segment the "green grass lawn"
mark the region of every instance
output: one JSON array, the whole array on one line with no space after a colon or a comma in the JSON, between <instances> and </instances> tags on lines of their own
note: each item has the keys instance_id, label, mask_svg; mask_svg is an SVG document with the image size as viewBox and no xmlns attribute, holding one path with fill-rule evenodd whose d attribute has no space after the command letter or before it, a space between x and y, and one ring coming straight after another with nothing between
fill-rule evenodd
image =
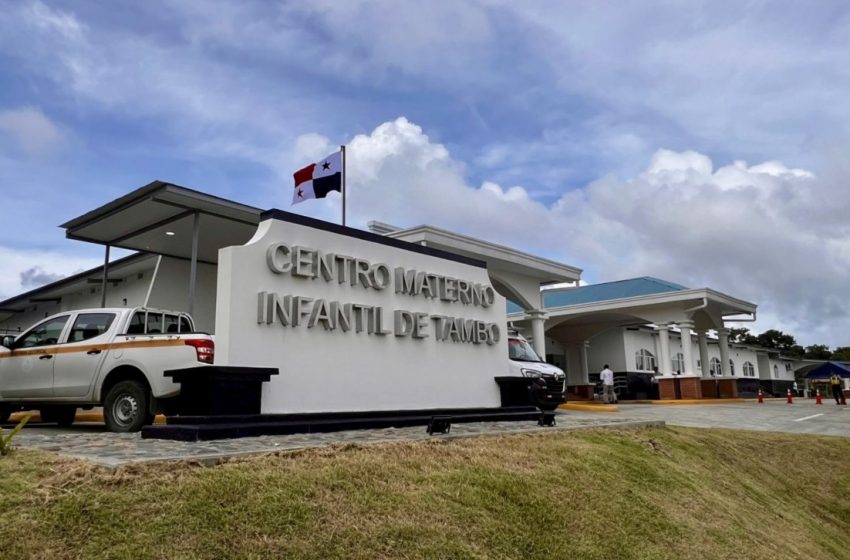
<instances>
[{"instance_id":1,"label":"green grass lawn","mask_svg":"<svg viewBox=\"0 0 850 560\"><path fill-rule=\"evenodd\" d=\"M0 461L0 559L25 558L166 558L458 558L623 559L850 558L850 439L733 431L674 428L631 431L582 431L367 446L347 446L239 460L213 467L176 464L127 467L112 471L46 453L19 450Z\"/></svg>"}]
</instances>

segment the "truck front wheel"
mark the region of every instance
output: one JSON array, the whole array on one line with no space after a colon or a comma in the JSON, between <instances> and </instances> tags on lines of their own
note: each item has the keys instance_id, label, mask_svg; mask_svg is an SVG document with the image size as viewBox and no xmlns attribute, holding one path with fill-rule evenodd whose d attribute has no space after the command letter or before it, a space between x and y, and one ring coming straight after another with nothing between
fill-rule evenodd
<instances>
[{"instance_id":1,"label":"truck front wheel","mask_svg":"<svg viewBox=\"0 0 850 560\"><path fill-rule=\"evenodd\" d=\"M146 424L150 424L154 418L148 411L148 390L141 382L129 380L120 382L110 388L104 400L104 417L107 428L113 432L137 432Z\"/></svg>"}]
</instances>

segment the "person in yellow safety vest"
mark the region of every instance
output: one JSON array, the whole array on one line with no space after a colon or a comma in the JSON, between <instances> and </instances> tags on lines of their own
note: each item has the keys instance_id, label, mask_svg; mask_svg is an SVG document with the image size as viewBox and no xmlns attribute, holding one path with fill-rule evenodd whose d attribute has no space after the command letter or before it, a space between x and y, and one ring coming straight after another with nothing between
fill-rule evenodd
<instances>
[{"instance_id":1,"label":"person in yellow safety vest","mask_svg":"<svg viewBox=\"0 0 850 560\"><path fill-rule=\"evenodd\" d=\"M841 385L842 385L841 379L837 374L833 374L830 379L830 383L833 395L836 401L837 406L841 404L843 394Z\"/></svg>"}]
</instances>

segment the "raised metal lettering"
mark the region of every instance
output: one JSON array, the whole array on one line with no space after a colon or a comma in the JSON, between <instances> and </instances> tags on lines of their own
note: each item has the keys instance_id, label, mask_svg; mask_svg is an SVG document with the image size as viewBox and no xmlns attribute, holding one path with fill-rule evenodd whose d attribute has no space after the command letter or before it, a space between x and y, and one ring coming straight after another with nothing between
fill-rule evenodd
<instances>
[{"instance_id":1,"label":"raised metal lettering","mask_svg":"<svg viewBox=\"0 0 850 560\"><path fill-rule=\"evenodd\" d=\"M414 314L413 320L414 318L413 324L412 337L420 339L429 337L427 331L429 315L426 313L418 312Z\"/></svg>"},{"instance_id":2,"label":"raised metal lettering","mask_svg":"<svg viewBox=\"0 0 850 560\"><path fill-rule=\"evenodd\" d=\"M351 285L354 286L359 282L364 288L369 288L369 278L368 274L370 266L369 262L364 259L354 259L354 275L351 279Z\"/></svg>"},{"instance_id":3,"label":"raised metal lettering","mask_svg":"<svg viewBox=\"0 0 850 560\"><path fill-rule=\"evenodd\" d=\"M321 298L315 300L313 303L313 307L307 327L310 328L321 322L326 330L333 330L335 327L326 300Z\"/></svg>"},{"instance_id":4,"label":"raised metal lettering","mask_svg":"<svg viewBox=\"0 0 850 560\"><path fill-rule=\"evenodd\" d=\"M351 330L351 320L352 304L341 304L336 301L330 302L330 313L333 318L333 320L337 327L344 332Z\"/></svg>"},{"instance_id":5,"label":"raised metal lettering","mask_svg":"<svg viewBox=\"0 0 850 560\"><path fill-rule=\"evenodd\" d=\"M368 274L369 283L372 288L378 290L382 290L389 286L391 279L391 275L389 267L385 264L381 263L376 263L370 267Z\"/></svg>"},{"instance_id":6,"label":"raised metal lettering","mask_svg":"<svg viewBox=\"0 0 850 560\"><path fill-rule=\"evenodd\" d=\"M416 270L406 270L402 267L397 267L394 269L395 275L395 293L400 293L413 295L416 275Z\"/></svg>"},{"instance_id":7,"label":"raised metal lettering","mask_svg":"<svg viewBox=\"0 0 850 560\"><path fill-rule=\"evenodd\" d=\"M396 337L404 337L408 336L413 332L414 326L414 314L408 311L400 310L394 310L394 333Z\"/></svg>"},{"instance_id":8,"label":"raised metal lettering","mask_svg":"<svg viewBox=\"0 0 850 560\"><path fill-rule=\"evenodd\" d=\"M305 277L315 277L315 268L314 264L315 250L300 246L293 247L294 259L293 257L294 267L291 275Z\"/></svg>"},{"instance_id":9,"label":"raised metal lettering","mask_svg":"<svg viewBox=\"0 0 850 560\"><path fill-rule=\"evenodd\" d=\"M291 250L285 243L274 243L267 248L266 255L267 265L272 272L279 274L288 273L291 269L291 260L290 256Z\"/></svg>"}]
</instances>

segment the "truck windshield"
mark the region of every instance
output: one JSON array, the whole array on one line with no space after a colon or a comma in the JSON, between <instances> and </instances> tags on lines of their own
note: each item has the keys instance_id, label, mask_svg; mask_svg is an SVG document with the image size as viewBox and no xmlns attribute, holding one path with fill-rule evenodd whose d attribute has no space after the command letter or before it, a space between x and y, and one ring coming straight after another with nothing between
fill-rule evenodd
<instances>
[{"instance_id":1,"label":"truck windshield","mask_svg":"<svg viewBox=\"0 0 850 560\"><path fill-rule=\"evenodd\" d=\"M520 339L510 338L508 339L509 349L509 358L513 360L533 362L543 362L527 341Z\"/></svg>"}]
</instances>

